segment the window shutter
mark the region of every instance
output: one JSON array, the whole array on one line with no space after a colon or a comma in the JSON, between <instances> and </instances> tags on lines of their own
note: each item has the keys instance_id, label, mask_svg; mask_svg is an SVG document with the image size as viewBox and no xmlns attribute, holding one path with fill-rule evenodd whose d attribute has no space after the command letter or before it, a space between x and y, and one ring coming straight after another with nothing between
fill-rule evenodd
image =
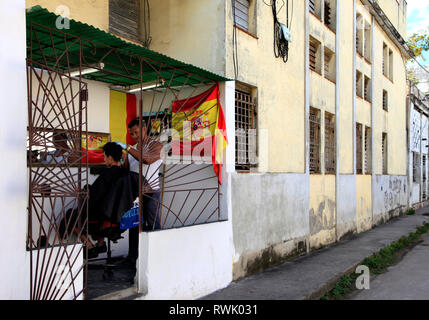
<instances>
[{"instance_id":1,"label":"window shutter","mask_svg":"<svg viewBox=\"0 0 429 320\"><path fill-rule=\"evenodd\" d=\"M138 0L109 0L109 32L134 41L140 41L140 6Z\"/></svg>"}]
</instances>

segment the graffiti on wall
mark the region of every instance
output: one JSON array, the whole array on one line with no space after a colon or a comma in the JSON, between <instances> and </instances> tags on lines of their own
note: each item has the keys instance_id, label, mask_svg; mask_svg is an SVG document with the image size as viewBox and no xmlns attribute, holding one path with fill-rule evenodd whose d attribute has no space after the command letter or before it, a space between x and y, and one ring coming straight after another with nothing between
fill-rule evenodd
<instances>
[{"instance_id":1,"label":"graffiti on wall","mask_svg":"<svg viewBox=\"0 0 429 320\"><path fill-rule=\"evenodd\" d=\"M387 211L394 209L401 206L401 199L406 197L406 185L405 180L398 177L390 177L383 180L381 184L381 190L384 196L384 209Z\"/></svg>"}]
</instances>

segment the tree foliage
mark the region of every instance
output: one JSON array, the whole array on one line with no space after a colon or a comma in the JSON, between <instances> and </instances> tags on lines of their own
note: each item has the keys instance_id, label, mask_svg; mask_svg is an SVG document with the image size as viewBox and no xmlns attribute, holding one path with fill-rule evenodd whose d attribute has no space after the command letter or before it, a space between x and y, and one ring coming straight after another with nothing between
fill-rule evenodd
<instances>
[{"instance_id":1,"label":"tree foliage","mask_svg":"<svg viewBox=\"0 0 429 320\"><path fill-rule=\"evenodd\" d=\"M425 51L429 51L429 28L426 30L415 33L408 38L408 44L410 48L414 53L416 57L420 57Z\"/></svg>"}]
</instances>

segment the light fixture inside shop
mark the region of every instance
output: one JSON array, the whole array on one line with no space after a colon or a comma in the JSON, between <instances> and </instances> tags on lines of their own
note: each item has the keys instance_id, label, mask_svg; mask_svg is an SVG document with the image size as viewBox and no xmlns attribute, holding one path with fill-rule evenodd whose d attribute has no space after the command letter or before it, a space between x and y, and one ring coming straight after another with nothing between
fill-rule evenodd
<instances>
[{"instance_id":1,"label":"light fixture inside shop","mask_svg":"<svg viewBox=\"0 0 429 320\"><path fill-rule=\"evenodd\" d=\"M165 80L163 79L160 80L162 81L155 81L146 83L142 86L134 87L128 90L127 92L130 93L137 92L141 90L143 91L155 88L161 87L165 84Z\"/></svg>"},{"instance_id":2,"label":"light fixture inside shop","mask_svg":"<svg viewBox=\"0 0 429 320\"><path fill-rule=\"evenodd\" d=\"M104 63L100 63L96 65L95 64L92 68L91 66L87 68L81 69L76 69L70 72L70 77L76 77L80 75L83 75L98 72L104 69Z\"/></svg>"}]
</instances>

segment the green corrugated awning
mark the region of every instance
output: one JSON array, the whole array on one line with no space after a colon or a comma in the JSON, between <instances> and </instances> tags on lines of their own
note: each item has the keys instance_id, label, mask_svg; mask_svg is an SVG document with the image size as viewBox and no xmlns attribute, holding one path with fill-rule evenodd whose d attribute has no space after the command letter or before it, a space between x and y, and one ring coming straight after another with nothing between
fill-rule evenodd
<instances>
[{"instance_id":1,"label":"green corrugated awning","mask_svg":"<svg viewBox=\"0 0 429 320\"><path fill-rule=\"evenodd\" d=\"M148 49L144 47L124 40L90 25L70 19L70 29L56 29L56 22L59 16L39 6L35 6L27 10L26 16L27 20L27 58L32 62L66 73L73 69L95 65L102 62L104 66L103 71L82 75L82 78L109 83L116 85L129 86L147 82L156 81L161 78L165 80L165 85L170 87L205 83L229 81L228 79L198 67L185 63Z\"/></svg>"}]
</instances>

